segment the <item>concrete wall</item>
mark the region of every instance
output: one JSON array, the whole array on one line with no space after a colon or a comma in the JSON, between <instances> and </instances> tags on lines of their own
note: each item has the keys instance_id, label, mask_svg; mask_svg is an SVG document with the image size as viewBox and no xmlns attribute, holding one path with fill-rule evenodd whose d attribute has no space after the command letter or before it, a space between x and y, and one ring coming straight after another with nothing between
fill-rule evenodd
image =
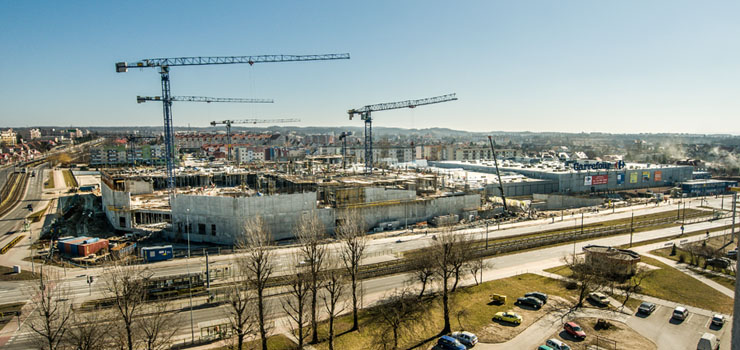
<instances>
[{"instance_id":1,"label":"concrete wall","mask_svg":"<svg viewBox=\"0 0 740 350\"><path fill-rule=\"evenodd\" d=\"M130 195L128 192L114 191L108 187L104 181L101 181L101 192L103 209L109 221L115 229L124 230L131 229L131 215L129 210L131 203ZM125 225L121 225L121 218L125 219Z\"/></svg>"},{"instance_id":2,"label":"concrete wall","mask_svg":"<svg viewBox=\"0 0 740 350\"><path fill-rule=\"evenodd\" d=\"M544 203L540 205L533 204L533 208L541 210L555 210L576 208L600 205L604 202L602 198L587 198L555 194L533 194L533 200L538 201L544 201Z\"/></svg>"},{"instance_id":3,"label":"concrete wall","mask_svg":"<svg viewBox=\"0 0 740 350\"><path fill-rule=\"evenodd\" d=\"M537 193L545 194L559 191L558 190L558 184L556 181L546 180L529 180L531 181L513 182L504 182L504 192L507 197L528 196ZM486 184L485 189L488 196L500 196L500 190L498 184Z\"/></svg>"},{"instance_id":4,"label":"concrete wall","mask_svg":"<svg viewBox=\"0 0 740 350\"><path fill-rule=\"evenodd\" d=\"M333 208L316 208L316 192L305 193L243 198L179 195L174 201L173 222L173 232L170 237L180 239L185 238L185 228L188 223L192 224L191 241L200 242L202 241L230 245L234 243L234 238L244 232L243 227L247 220L255 215L260 215L267 223L275 240L294 238L294 229L302 216L315 213L323 223L329 235L334 232L338 211ZM476 194L406 201L390 205L373 205L359 209L366 222L366 229L371 230L382 222L398 221L401 226L427 220L439 215L456 214L460 215L469 210L476 210L480 205L480 196ZM385 192L392 198L412 191L398 191L390 190ZM200 234L198 224L205 224L205 234ZM212 225L216 226L216 235L211 234ZM380 196L383 192L377 191L374 195Z\"/></svg>"},{"instance_id":5,"label":"concrete wall","mask_svg":"<svg viewBox=\"0 0 740 350\"><path fill-rule=\"evenodd\" d=\"M318 213L316 205L316 191L307 193L287 194L268 196L235 198L231 197L213 196L176 195L173 205L173 232L185 233L185 227L188 223L192 224L191 240L227 244L232 244L234 237L244 232L244 225L249 218L259 215L265 220L275 240L291 238L293 229L301 216L313 212ZM205 235L199 234L199 224L205 225ZM327 215L322 214L321 219L328 220ZM212 231L214 224L216 230L215 236Z\"/></svg>"},{"instance_id":6,"label":"concrete wall","mask_svg":"<svg viewBox=\"0 0 740 350\"><path fill-rule=\"evenodd\" d=\"M416 192L411 190L389 189L378 187L364 187L365 193L365 202L369 203L396 200L412 200L416 198Z\"/></svg>"}]
</instances>

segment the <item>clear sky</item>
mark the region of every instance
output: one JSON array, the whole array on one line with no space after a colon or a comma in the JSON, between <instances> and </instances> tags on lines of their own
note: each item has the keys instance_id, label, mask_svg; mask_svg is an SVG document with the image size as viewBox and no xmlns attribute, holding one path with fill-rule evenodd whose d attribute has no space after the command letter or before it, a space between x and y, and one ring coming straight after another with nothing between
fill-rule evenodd
<instances>
[{"instance_id":1,"label":"clear sky","mask_svg":"<svg viewBox=\"0 0 740 350\"><path fill-rule=\"evenodd\" d=\"M735 0L573 1L403 1L22 1L0 0L0 126L60 125L101 126L162 125L161 103L136 104L135 95L160 95L159 75L155 69L134 69L125 74L115 74L114 62L160 57L239 55L351 53L352 59L320 62L186 67L172 67L172 95L271 98L277 102L271 105L174 103L174 125L206 126L213 119L301 117L303 126L362 125L358 120L349 121L345 110L369 104L458 93L459 101L375 114L375 125L413 128L440 127L474 131L556 131L740 133L740 2Z\"/></svg>"}]
</instances>

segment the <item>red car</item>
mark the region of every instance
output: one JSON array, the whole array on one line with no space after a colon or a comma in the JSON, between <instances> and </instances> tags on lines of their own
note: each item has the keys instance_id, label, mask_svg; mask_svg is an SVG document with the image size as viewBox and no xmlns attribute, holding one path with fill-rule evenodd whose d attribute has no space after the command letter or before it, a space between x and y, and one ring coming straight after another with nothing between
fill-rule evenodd
<instances>
[{"instance_id":1,"label":"red car","mask_svg":"<svg viewBox=\"0 0 740 350\"><path fill-rule=\"evenodd\" d=\"M564 324L564 330L570 335L576 338L582 340L586 338L586 334L580 326L574 322L568 322Z\"/></svg>"}]
</instances>

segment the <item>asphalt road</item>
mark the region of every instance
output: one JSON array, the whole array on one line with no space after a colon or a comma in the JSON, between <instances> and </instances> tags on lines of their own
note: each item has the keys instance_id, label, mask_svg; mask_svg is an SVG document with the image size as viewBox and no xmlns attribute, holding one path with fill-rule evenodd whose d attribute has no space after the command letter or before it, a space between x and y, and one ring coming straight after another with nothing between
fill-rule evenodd
<instances>
[{"instance_id":1,"label":"asphalt road","mask_svg":"<svg viewBox=\"0 0 740 350\"><path fill-rule=\"evenodd\" d=\"M43 189L43 170L47 167L46 163L33 168L37 176L29 177L29 182L26 194L23 200L10 212L0 219L0 244L10 238L17 230L22 229L23 219L34 211L38 210L37 205L40 202ZM26 207L30 203L33 207L33 211L29 211Z\"/></svg>"}]
</instances>

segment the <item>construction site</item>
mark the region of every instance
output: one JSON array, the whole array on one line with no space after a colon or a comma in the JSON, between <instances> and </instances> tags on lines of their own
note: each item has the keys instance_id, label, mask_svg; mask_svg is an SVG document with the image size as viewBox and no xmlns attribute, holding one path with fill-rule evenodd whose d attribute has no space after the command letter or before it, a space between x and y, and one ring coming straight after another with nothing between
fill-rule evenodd
<instances>
[{"instance_id":1,"label":"construction site","mask_svg":"<svg viewBox=\"0 0 740 350\"><path fill-rule=\"evenodd\" d=\"M134 172L126 170L106 171L101 174L102 204L106 215L113 228L125 231L160 231L167 237L177 239L183 234L190 233L192 241L231 245L242 232L248 219L258 215L264 219L275 240L292 240L295 227L302 217L315 214L324 225L328 234L332 234L341 211L351 209L361 213L368 231L377 232L445 222L476 219L482 207L482 193L466 192L452 184L443 187L438 175L419 172L396 172L391 174L347 175L337 172L321 175L294 174L285 170L289 164L273 164L275 168L264 167L260 171L241 168L219 168L178 171L175 177L177 192L171 202L164 173L156 170Z\"/></svg>"}]
</instances>

